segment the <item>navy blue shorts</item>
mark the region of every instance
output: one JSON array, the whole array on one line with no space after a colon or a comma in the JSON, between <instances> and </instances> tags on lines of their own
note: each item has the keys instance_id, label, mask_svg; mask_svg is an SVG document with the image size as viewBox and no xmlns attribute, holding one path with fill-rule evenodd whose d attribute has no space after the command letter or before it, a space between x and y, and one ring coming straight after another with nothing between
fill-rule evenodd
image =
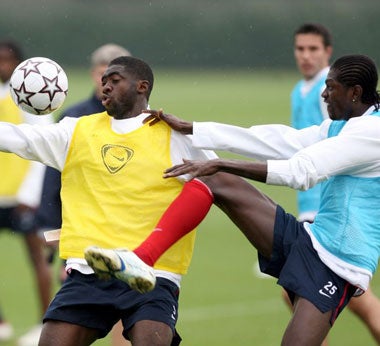
<instances>
[{"instance_id":1,"label":"navy blue shorts","mask_svg":"<svg viewBox=\"0 0 380 346\"><path fill-rule=\"evenodd\" d=\"M35 232L35 212L31 210L26 210L21 213L16 213L16 207L12 207L10 208L0 208L0 229L8 229L14 232L19 233L24 233Z\"/></svg>"},{"instance_id":2,"label":"navy blue shorts","mask_svg":"<svg viewBox=\"0 0 380 346\"><path fill-rule=\"evenodd\" d=\"M312 244L311 240L302 223L298 222L294 216L286 212L278 205L275 219L273 250L271 259L265 258L259 254L259 262L261 271L267 274L278 278L278 284L282 286L287 292L293 303L295 296L303 297L312 303L323 313L332 311L332 315L330 320L331 326L339 314L347 304L355 292L356 288L330 270L320 259Z\"/></svg>"},{"instance_id":3,"label":"navy blue shorts","mask_svg":"<svg viewBox=\"0 0 380 346\"><path fill-rule=\"evenodd\" d=\"M124 330L123 334L127 338L127 332L137 322L143 320L151 320L166 323L173 331L174 338L172 345L178 345L181 340L175 329L177 318L179 291L178 286L169 280L158 277L155 289L149 293L141 294L133 290L125 283L117 279L100 280L94 275L85 275L73 269L51 303L42 321L55 320L62 321L99 330L99 338L105 337L120 318L123 322Z\"/></svg>"}]
</instances>

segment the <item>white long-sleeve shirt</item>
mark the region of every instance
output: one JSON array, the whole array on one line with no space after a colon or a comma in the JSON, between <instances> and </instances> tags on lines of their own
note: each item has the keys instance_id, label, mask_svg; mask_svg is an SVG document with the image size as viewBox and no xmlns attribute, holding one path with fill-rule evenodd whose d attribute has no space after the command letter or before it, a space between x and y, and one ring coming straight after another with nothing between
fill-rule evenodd
<instances>
[{"instance_id":1,"label":"white long-sleeve shirt","mask_svg":"<svg viewBox=\"0 0 380 346\"><path fill-rule=\"evenodd\" d=\"M26 124L16 125L8 123L0 123L0 151L12 152L26 159L38 161L54 168L60 171L63 169L73 133L77 122L80 118L66 117L56 124L46 125L34 125ZM215 153L211 151L206 151L197 149L192 146L190 138L172 130L171 135L171 157L174 164L178 164L182 163L182 158L191 158L195 160L203 160L217 157ZM148 114L142 114L133 118L118 120L110 117L112 129L117 133L123 134L128 133L142 126L142 120L146 118Z\"/></svg>"},{"instance_id":2,"label":"white long-sleeve shirt","mask_svg":"<svg viewBox=\"0 0 380 346\"><path fill-rule=\"evenodd\" d=\"M298 130L282 125L272 125L256 126L246 129L233 126L214 123L194 123L193 132L193 143L196 147L218 150L226 150L253 158L267 161L268 169L267 184L288 186L297 189L307 189L323 181L321 207L313 224L305 223L305 228L321 260L338 275L355 285L365 290L368 286L370 280L377 267L380 254L380 225L378 221L380 217L380 112L372 114L375 108L371 107L362 116L343 121L325 120L321 125Z\"/></svg>"},{"instance_id":3,"label":"white long-sleeve shirt","mask_svg":"<svg viewBox=\"0 0 380 346\"><path fill-rule=\"evenodd\" d=\"M333 175L352 174L364 177L378 176L380 169L380 117L363 115L349 120L342 130L339 136L328 138L328 131L332 121L328 118L319 126L314 126L299 130L285 125L262 125L245 128L230 125L208 122L194 123L192 140L195 147L216 150L225 150L262 161L267 161L268 165L267 184L280 185L302 190L309 188ZM373 112L372 106L365 114L369 114Z\"/></svg>"}]
</instances>

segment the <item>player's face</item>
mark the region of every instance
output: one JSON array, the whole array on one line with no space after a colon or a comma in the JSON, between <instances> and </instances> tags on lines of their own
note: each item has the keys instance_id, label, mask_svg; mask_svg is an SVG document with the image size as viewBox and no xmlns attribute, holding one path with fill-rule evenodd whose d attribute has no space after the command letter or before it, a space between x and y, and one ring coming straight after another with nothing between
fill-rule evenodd
<instances>
[{"instance_id":1,"label":"player's face","mask_svg":"<svg viewBox=\"0 0 380 346\"><path fill-rule=\"evenodd\" d=\"M138 81L125 71L122 65L111 65L103 75L102 80L103 91L102 102L107 111L107 113L117 119L124 119L132 116L131 112L132 112L135 105L138 93L137 86Z\"/></svg>"},{"instance_id":2,"label":"player's face","mask_svg":"<svg viewBox=\"0 0 380 346\"><path fill-rule=\"evenodd\" d=\"M327 104L327 108L329 116L332 120L347 120L352 117L353 113L353 101L352 103L353 95L353 88L347 87L337 81L337 75L334 70L330 70L326 79L326 86L321 96Z\"/></svg>"},{"instance_id":3,"label":"player's face","mask_svg":"<svg viewBox=\"0 0 380 346\"><path fill-rule=\"evenodd\" d=\"M296 63L299 70L303 76L307 80L312 79L316 74L324 68L328 66L332 51L332 46L325 47L323 43L323 38L319 35L309 33L311 34L296 34L294 42L294 54Z\"/></svg>"}]
</instances>

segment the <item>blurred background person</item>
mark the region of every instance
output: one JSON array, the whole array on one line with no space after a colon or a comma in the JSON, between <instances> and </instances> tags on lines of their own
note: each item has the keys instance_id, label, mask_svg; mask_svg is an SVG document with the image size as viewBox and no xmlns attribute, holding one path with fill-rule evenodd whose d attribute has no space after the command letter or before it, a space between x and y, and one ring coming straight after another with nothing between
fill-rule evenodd
<instances>
[{"instance_id":1,"label":"blurred background person","mask_svg":"<svg viewBox=\"0 0 380 346\"><path fill-rule=\"evenodd\" d=\"M328 29L320 24L307 23L302 25L295 31L294 38L294 53L295 61L299 71L303 77L295 86L291 94L291 126L297 129L300 129L314 125L318 125L324 120L328 118L327 107L321 96L323 90L325 86L325 80L329 70L329 62L333 51L331 34ZM316 214L319 208L320 194L320 184L306 191L297 191L297 197L298 219L301 221L313 221Z\"/></svg>"},{"instance_id":2,"label":"blurred background person","mask_svg":"<svg viewBox=\"0 0 380 346\"><path fill-rule=\"evenodd\" d=\"M31 258L36 270L37 281L42 281L49 278L49 268L45 259L43 250L37 235L34 231L34 219L36 210L40 202L43 177L44 173L45 167L39 163L25 160L13 154L4 153L0 153L1 180L0 183L0 230L8 230L18 233L22 235ZM18 44L12 41L5 40L0 42L0 121L8 121L15 124L26 123L52 123L53 119L52 115L40 116L31 115L22 111L16 106L11 97L9 87L9 81L14 70L24 59L22 51ZM9 340L13 335L13 329L10 323L6 322L5 317L0 313L0 340Z\"/></svg>"},{"instance_id":3,"label":"blurred background person","mask_svg":"<svg viewBox=\"0 0 380 346\"><path fill-rule=\"evenodd\" d=\"M108 43L97 48L91 55L91 63L90 74L94 88L92 93L89 98L71 106L62 112L60 119L64 117L77 117L106 111L101 102L102 94L102 83L101 78L111 60L120 56L131 56L130 52L123 47L112 43ZM61 185L61 173L51 167L47 167L43 182L43 186L41 202L36 214L36 228L39 232L41 236L41 241L44 242L42 238L42 233L47 230L60 229L62 224L60 191ZM38 324L27 333L19 339L19 346L37 346L40 334L41 334L42 324ZM43 312L45 312L51 299L52 289L52 278L39 283L39 287L41 298L44 303L43 308ZM115 327L111 334L112 342L112 346L131 345L122 335L122 327L120 322ZM55 251L55 247L51 247L49 253L49 261L52 262ZM63 281L65 277L64 266L62 266L60 281Z\"/></svg>"}]
</instances>

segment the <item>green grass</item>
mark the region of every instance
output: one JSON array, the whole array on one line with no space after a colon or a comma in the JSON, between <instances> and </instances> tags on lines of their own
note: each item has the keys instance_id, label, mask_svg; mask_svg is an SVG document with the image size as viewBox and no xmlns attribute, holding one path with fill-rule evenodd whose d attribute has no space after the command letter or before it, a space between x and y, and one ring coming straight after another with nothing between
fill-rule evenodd
<instances>
[{"instance_id":1,"label":"green grass","mask_svg":"<svg viewBox=\"0 0 380 346\"><path fill-rule=\"evenodd\" d=\"M222 212L214 207L199 228L193 259L189 272L183 279L180 302L178 329L184 340L183 346L278 345L290 315L280 296L281 289L272 278L260 279L254 273L254 267L257 257L256 252L240 232ZM159 108L190 120L218 121L245 126L267 123L288 123L289 111L289 93L298 75L281 71L273 72L238 71L220 72L195 71L157 71L156 84L150 102L151 108ZM21 238L3 231L0 235L0 256L2 263L0 286L0 302L5 314L15 327L18 336L27 331L39 318L37 299L30 265ZM344 311L329 336L330 345L375 345L364 325L351 313ZM69 71L70 91L65 107L89 95L91 89L86 72ZM256 184L290 212L295 212L295 193L288 188L272 187ZM374 277L373 286L375 293L380 294L380 278ZM109 338L96 342L98 346L110 345ZM16 345L14 341L1 345L7 346Z\"/></svg>"}]
</instances>

